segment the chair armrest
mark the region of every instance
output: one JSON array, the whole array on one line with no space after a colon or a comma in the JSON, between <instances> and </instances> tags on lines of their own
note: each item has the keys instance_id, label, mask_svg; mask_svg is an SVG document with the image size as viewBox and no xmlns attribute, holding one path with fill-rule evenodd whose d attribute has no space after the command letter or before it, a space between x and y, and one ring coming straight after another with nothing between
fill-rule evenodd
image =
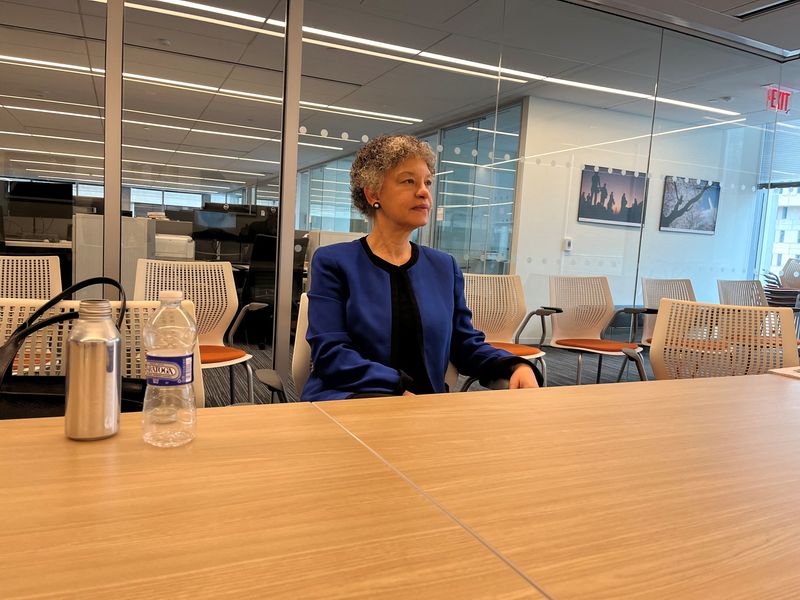
<instances>
[{"instance_id":1,"label":"chair armrest","mask_svg":"<svg viewBox=\"0 0 800 600\"><path fill-rule=\"evenodd\" d=\"M255 376L260 382L265 384L270 391L278 395L281 402L285 402L287 401L283 382L278 372L272 369L257 369L255 372Z\"/></svg>"},{"instance_id":2,"label":"chair armrest","mask_svg":"<svg viewBox=\"0 0 800 600\"><path fill-rule=\"evenodd\" d=\"M637 315L642 314L658 314L658 308L637 307L626 307L617 312L621 312L625 314Z\"/></svg>"},{"instance_id":3,"label":"chair armrest","mask_svg":"<svg viewBox=\"0 0 800 600\"><path fill-rule=\"evenodd\" d=\"M233 345L233 340L234 336L244 319L247 313L261 310L268 307L270 305L260 302L252 302L242 307L233 324L226 335L225 341L226 345L231 346Z\"/></svg>"},{"instance_id":4,"label":"chair armrest","mask_svg":"<svg viewBox=\"0 0 800 600\"><path fill-rule=\"evenodd\" d=\"M530 312L523 323L523 327L519 329L519 335L531 316L535 315L540 317L542 331L539 343L539 346L543 346L546 338L546 324L545 317L559 313L563 313L563 309L556 307L552 307L542 306L534 311ZM515 338L515 343L518 343L518 334Z\"/></svg>"},{"instance_id":5,"label":"chair armrest","mask_svg":"<svg viewBox=\"0 0 800 600\"><path fill-rule=\"evenodd\" d=\"M487 382L487 389L494 390L508 390L510 385L510 379L501 378L501 379L492 380Z\"/></svg>"},{"instance_id":6,"label":"chair armrest","mask_svg":"<svg viewBox=\"0 0 800 600\"><path fill-rule=\"evenodd\" d=\"M543 306L539 309L536 310L538 315L540 310L545 316L548 316L555 313L563 313L563 309L558 307L553 307Z\"/></svg>"}]
</instances>

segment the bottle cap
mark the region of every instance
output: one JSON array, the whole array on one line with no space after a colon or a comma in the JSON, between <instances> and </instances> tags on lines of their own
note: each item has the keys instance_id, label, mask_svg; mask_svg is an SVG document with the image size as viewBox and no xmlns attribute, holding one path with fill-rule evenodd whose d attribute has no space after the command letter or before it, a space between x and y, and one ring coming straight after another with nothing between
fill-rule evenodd
<instances>
[{"instance_id":1,"label":"bottle cap","mask_svg":"<svg viewBox=\"0 0 800 600\"><path fill-rule=\"evenodd\" d=\"M184 292L179 290L159 290L159 301L164 302L181 302L184 298Z\"/></svg>"},{"instance_id":2,"label":"bottle cap","mask_svg":"<svg viewBox=\"0 0 800 600\"><path fill-rule=\"evenodd\" d=\"M104 299L89 299L85 300L81 300L79 306L79 319L86 319L111 318L111 305L109 301Z\"/></svg>"}]
</instances>

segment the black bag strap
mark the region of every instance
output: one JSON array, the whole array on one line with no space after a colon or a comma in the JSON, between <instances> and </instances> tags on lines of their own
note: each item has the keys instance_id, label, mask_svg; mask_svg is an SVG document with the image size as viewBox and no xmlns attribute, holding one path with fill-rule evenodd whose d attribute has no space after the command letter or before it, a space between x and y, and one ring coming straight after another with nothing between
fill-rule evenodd
<instances>
[{"instance_id":1,"label":"black bag strap","mask_svg":"<svg viewBox=\"0 0 800 600\"><path fill-rule=\"evenodd\" d=\"M0 381L4 380L9 373L15 357L19 351L25 338L39 330L48 326L77 318L80 314L76 311L70 311L37 321L48 310L71 295L75 291L97 284L107 284L116 287L120 292L121 303L116 325L119 330L123 323L126 310L126 296L123 288L116 280L106 277L94 277L76 283L55 296L36 311L17 328L0 348Z\"/></svg>"},{"instance_id":2,"label":"black bag strap","mask_svg":"<svg viewBox=\"0 0 800 600\"><path fill-rule=\"evenodd\" d=\"M119 290L121 301L120 312L116 323L117 329L121 329L126 309L126 297L125 292L120 283L110 277L99 276L83 280L69 287L52 298L36 311L16 329L14 333L31 326L32 323L48 310L57 304L57 303L69 298L74 292L98 284L106 284L111 285ZM64 313L74 315L70 318L76 318L79 314L73 310L68 313Z\"/></svg>"}]
</instances>

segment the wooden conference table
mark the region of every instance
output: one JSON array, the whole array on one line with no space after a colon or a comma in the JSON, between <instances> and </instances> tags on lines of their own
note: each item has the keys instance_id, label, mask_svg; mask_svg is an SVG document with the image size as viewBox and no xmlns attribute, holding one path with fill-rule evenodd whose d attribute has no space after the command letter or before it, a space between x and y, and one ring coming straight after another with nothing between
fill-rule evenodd
<instances>
[{"instance_id":1,"label":"wooden conference table","mask_svg":"<svg viewBox=\"0 0 800 600\"><path fill-rule=\"evenodd\" d=\"M149 448L140 440L136 415L124 414L121 435L101 442L79 443L63 439L61 418L0 422L0 597L69 597L472 598L798 598L800 587L800 381L772 375L754 377L637 383L306 404L231 407L200 410L198 438L190 445L172 451Z\"/></svg>"}]
</instances>

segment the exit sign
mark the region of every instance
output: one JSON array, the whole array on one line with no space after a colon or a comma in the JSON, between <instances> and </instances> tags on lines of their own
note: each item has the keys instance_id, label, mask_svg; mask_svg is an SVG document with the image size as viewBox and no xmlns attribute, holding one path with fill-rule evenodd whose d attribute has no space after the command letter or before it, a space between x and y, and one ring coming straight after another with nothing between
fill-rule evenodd
<instances>
[{"instance_id":1,"label":"exit sign","mask_svg":"<svg viewBox=\"0 0 800 600\"><path fill-rule=\"evenodd\" d=\"M767 110L789 112L789 103L792 93L775 86L769 86L766 88L767 100Z\"/></svg>"}]
</instances>

